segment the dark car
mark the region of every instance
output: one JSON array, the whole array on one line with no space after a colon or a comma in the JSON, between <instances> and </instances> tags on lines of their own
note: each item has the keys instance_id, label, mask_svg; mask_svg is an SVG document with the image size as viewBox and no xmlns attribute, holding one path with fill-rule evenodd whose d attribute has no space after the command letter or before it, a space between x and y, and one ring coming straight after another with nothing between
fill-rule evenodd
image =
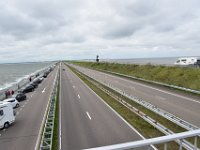
<instances>
[{"instance_id":1,"label":"dark car","mask_svg":"<svg viewBox=\"0 0 200 150\"><path fill-rule=\"evenodd\" d=\"M23 88L18 91L20 93L25 93L32 92L34 89L35 88L31 85L29 85Z\"/></svg>"},{"instance_id":2,"label":"dark car","mask_svg":"<svg viewBox=\"0 0 200 150\"><path fill-rule=\"evenodd\" d=\"M38 87L38 83L36 82L32 82L28 85L32 85L35 89L36 88Z\"/></svg>"},{"instance_id":3,"label":"dark car","mask_svg":"<svg viewBox=\"0 0 200 150\"><path fill-rule=\"evenodd\" d=\"M43 81L39 78L35 78L37 79L34 79L32 83L38 84L42 82Z\"/></svg>"},{"instance_id":4,"label":"dark car","mask_svg":"<svg viewBox=\"0 0 200 150\"><path fill-rule=\"evenodd\" d=\"M26 100L27 97L26 96L24 93L18 93L15 97L17 101L20 101L18 102L25 100Z\"/></svg>"},{"instance_id":5,"label":"dark car","mask_svg":"<svg viewBox=\"0 0 200 150\"><path fill-rule=\"evenodd\" d=\"M46 71L43 75L44 78L47 78L48 74Z\"/></svg>"}]
</instances>

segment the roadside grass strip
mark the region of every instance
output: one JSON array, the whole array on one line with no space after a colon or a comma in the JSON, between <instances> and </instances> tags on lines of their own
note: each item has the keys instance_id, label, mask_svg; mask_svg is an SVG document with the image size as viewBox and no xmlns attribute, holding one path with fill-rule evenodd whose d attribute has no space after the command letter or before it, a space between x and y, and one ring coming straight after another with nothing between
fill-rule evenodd
<instances>
[{"instance_id":1,"label":"roadside grass strip","mask_svg":"<svg viewBox=\"0 0 200 150\"><path fill-rule=\"evenodd\" d=\"M54 126L53 137L52 146L52 150L56 150L58 149L59 137L59 96L60 86L60 82L58 82L58 86L56 96L56 108L55 113ZM58 81L60 81L59 78ZM60 79L60 76L59 77Z\"/></svg>"}]
</instances>

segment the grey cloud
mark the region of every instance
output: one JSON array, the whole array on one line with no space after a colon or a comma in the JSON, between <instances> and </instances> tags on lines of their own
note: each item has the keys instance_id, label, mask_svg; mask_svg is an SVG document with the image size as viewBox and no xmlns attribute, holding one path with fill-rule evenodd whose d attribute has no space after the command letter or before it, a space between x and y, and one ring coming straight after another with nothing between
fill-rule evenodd
<instances>
[{"instance_id":1,"label":"grey cloud","mask_svg":"<svg viewBox=\"0 0 200 150\"><path fill-rule=\"evenodd\" d=\"M0 51L1 61L5 61L8 56L7 51L11 52L12 58L7 59L7 61L36 60L34 61L63 58L90 58L97 53L102 56L115 58L120 57L147 57L158 56L189 55L190 51L194 55L200 55L199 47L200 17L200 0L128 0L124 1L120 0L61 0L57 1L51 0L36 0L32 1L22 0L9 0L0 2ZM12 53L19 53L18 58Z\"/></svg>"}]
</instances>

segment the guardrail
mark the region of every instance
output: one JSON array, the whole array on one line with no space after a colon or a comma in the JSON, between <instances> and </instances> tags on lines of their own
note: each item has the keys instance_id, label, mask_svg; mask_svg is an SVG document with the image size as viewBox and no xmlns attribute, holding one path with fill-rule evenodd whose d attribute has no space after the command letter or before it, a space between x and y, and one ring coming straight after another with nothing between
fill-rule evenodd
<instances>
[{"instance_id":1,"label":"guardrail","mask_svg":"<svg viewBox=\"0 0 200 150\"><path fill-rule=\"evenodd\" d=\"M53 91L52 92L50 97L50 101L48 107L48 111L46 116L46 120L44 126L42 135L39 148L41 150L51 150L52 148L53 133L54 129L55 109L56 111L56 99L57 101L56 97L58 88L59 77L59 73L57 71L56 77L54 81Z\"/></svg>"},{"instance_id":2,"label":"guardrail","mask_svg":"<svg viewBox=\"0 0 200 150\"><path fill-rule=\"evenodd\" d=\"M182 140L191 137L195 137L193 150L197 150L197 138L200 134L200 129L197 130L189 131L181 133L179 133L171 135L149 139L147 139L139 141L124 143L113 145L112 145L101 147L94 148L88 149L86 150L119 150L132 149L147 146L158 144L164 144L164 150L167 150L167 143L175 140L179 140L182 144ZM179 148L181 150L183 149L183 146L181 143Z\"/></svg>"},{"instance_id":3,"label":"guardrail","mask_svg":"<svg viewBox=\"0 0 200 150\"><path fill-rule=\"evenodd\" d=\"M122 74L110 71L109 71L98 69L98 71L99 71L112 74L128 78L141 81L149 83L157 84L158 85L167 87L176 89L184 91L189 92L196 94L200 94L200 91L191 89L178 86L168 84L160 82L148 80L142 78L138 78L133 76Z\"/></svg>"}]
</instances>

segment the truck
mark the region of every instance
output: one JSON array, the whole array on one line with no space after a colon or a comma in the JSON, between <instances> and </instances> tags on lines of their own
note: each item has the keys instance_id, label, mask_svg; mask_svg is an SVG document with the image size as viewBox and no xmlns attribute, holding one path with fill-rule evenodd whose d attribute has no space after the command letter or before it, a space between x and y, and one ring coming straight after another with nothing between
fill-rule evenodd
<instances>
[{"instance_id":1,"label":"truck","mask_svg":"<svg viewBox=\"0 0 200 150\"><path fill-rule=\"evenodd\" d=\"M8 128L11 124L15 122L15 116L16 118L15 113L15 112L11 104L12 103L0 101L0 129L4 128Z\"/></svg>"}]
</instances>

